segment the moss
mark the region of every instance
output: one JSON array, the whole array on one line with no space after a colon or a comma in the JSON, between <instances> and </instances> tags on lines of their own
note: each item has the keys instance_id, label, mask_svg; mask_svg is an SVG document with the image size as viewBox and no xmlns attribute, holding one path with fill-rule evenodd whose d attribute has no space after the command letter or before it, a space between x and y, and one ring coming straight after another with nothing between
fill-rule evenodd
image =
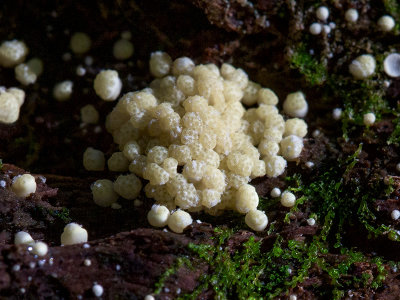
<instances>
[{"instance_id":1,"label":"moss","mask_svg":"<svg viewBox=\"0 0 400 300\"><path fill-rule=\"evenodd\" d=\"M320 85L326 81L327 75L327 70L325 66L315 58L309 54L304 44L300 44L294 52L291 58L290 63L291 67L298 70L305 78L307 82L313 86L316 85Z\"/></svg>"},{"instance_id":2,"label":"moss","mask_svg":"<svg viewBox=\"0 0 400 300\"><path fill-rule=\"evenodd\" d=\"M314 178L305 178L297 174L286 179L291 185L290 190L301 196L287 216L297 210L303 203L308 202L313 212L310 216L319 220L321 230L310 239L303 241L290 240L286 241L278 234L271 249L263 249L263 240L251 236L240 248L233 252L228 243L237 230L228 228L215 228L214 244L189 244L189 249L199 258L209 265L210 272L201 276L199 285L194 292L180 297L180 299L194 299L207 290L212 289L216 299L272 299L283 295L309 277L317 269L318 276L325 274L328 281L318 290L319 286L314 287L317 293L328 299L339 299L344 296L346 290L359 287L378 289L386 278L385 261L379 257L370 258L343 243L341 233L350 226L362 226L369 232L370 237L388 234L389 238L395 240L399 238L395 231L383 224L378 224L371 205L377 196L389 193L384 185L360 186L359 182L350 175L357 162L362 150L362 143L354 153L333 167L322 167L321 173ZM358 275L353 274L354 267L357 262L370 263L373 273L367 277L366 273ZM260 206L267 208L277 204L275 199L260 198ZM277 231L271 223L268 233L269 235ZM337 253L339 256L329 256L328 253Z\"/></svg>"},{"instance_id":3,"label":"moss","mask_svg":"<svg viewBox=\"0 0 400 300\"><path fill-rule=\"evenodd\" d=\"M191 264L189 260L185 257L178 257L172 266L166 269L155 284L154 287L154 294L158 295L163 290L161 289L165 286L165 282L173 275L178 271L178 269L185 265L187 266L191 266Z\"/></svg>"},{"instance_id":4,"label":"moss","mask_svg":"<svg viewBox=\"0 0 400 300\"><path fill-rule=\"evenodd\" d=\"M0 171L1 171L3 167L3 163L1 158L0 160Z\"/></svg>"}]
</instances>

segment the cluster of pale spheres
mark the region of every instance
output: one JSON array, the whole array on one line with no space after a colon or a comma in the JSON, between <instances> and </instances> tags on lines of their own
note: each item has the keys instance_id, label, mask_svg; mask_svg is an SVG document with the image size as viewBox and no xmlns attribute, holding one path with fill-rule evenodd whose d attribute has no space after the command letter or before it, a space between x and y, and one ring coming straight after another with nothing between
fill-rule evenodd
<instances>
[{"instance_id":1,"label":"cluster of pale spheres","mask_svg":"<svg viewBox=\"0 0 400 300\"><path fill-rule=\"evenodd\" d=\"M302 118L308 112L308 105L302 92L288 94L282 106L286 116L280 114L277 105L279 101L277 95L271 90L249 80L245 72L225 63L220 68L213 64L197 65L188 57L177 58L174 62L165 52L153 52L149 62L151 74L155 77L148 88L123 95L106 119L106 128L112 135L120 150L111 155L107 162L109 171L120 173L114 182L107 179L97 180L91 187L95 203L106 207L121 208L117 201L120 196L129 200L135 200L142 189L142 178L149 182L143 187L147 197L155 199L156 203L148 213L149 224L158 227L168 226L172 231L179 233L193 222L189 212L204 211L215 216L225 210L234 210L245 215L246 224L254 230L263 231L269 222L265 212L258 210L259 198L255 189L249 182L253 178L265 176L276 177L284 172L288 161L297 160L303 148L303 138L307 133L307 125ZM121 89L121 82L116 71L104 70L97 75L94 82L94 90L103 100L110 101L117 99ZM83 162L85 169L95 171L104 170L106 161L103 152L89 147L84 153ZM288 192L282 195L282 205L294 206L295 196Z\"/></svg>"}]
</instances>

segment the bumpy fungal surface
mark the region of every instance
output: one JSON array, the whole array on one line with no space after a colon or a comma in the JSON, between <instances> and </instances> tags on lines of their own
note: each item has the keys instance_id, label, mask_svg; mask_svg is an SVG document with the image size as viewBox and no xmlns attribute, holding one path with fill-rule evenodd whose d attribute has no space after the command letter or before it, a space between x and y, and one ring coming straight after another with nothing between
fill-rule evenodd
<instances>
[{"instance_id":1,"label":"bumpy fungal surface","mask_svg":"<svg viewBox=\"0 0 400 300\"><path fill-rule=\"evenodd\" d=\"M265 176L276 177L284 173L288 160L297 160L303 148L303 138L307 133L307 124L300 118L306 116L308 105L303 93L297 92L288 95L283 105L286 115L281 115L277 107L279 99L273 91L250 81L245 71L224 63L220 68L213 64L197 65L188 57L177 58L174 62L165 52L153 52L149 63L151 73L156 77L147 89L128 93L122 96L106 120L106 127L121 150L112 154L108 161L109 171L122 173L130 171L132 175L120 175L113 185L114 191L122 197L131 200L139 195L141 184L136 176L147 180L144 190L147 197L155 199L157 205L149 213L149 222L155 226L167 225L167 219L156 220L159 211L164 206L163 215L170 209L173 215L176 208L189 211L204 211L214 214L227 210L235 210L243 214L253 211L247 218L246 223L255 230L263 230L268 223L264 212L256 211L259 201L256 191L248 182L253 178ZM92 188L95 202L106 207L116 201L111 191L111 183L97 181ZM84 161L87 170L100 170L103 164L100 155L91 149L85 152ZM104 99L99 91L106 90L108 83L98 79L109 71L102 71L95 79L95 91ZM184 224L189 225L187 217L180 226L168 225L174 231L181 232Z\"/></svg>"}]
</instances>

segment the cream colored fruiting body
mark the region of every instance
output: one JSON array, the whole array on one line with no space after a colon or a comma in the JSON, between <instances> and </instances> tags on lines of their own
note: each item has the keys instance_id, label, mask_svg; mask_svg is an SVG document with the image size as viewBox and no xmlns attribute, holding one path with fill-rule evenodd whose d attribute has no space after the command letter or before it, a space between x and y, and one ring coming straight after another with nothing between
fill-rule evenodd
<instances>
[{"instance_id":1,"label":"cream colored fruiting body","mask_svg":"<svg viewBox=\"0 0 400 300\"><path fill-rule=\"evenodd\" d=\"M64 231L61 235L61 245L71 245L75 244L84 243L88 241L88 234L86 230L79 225L75 223L70 223L64 227Z\"/></svg>"},{"instance_id":2,"label":"cream colored fruiting body","mask_svg":"<svg viewBox=\"0 0 400 300\"><path fill-rule=\"evenodd\" d=\"M390 32L395 26L395 21L393 17L388 15L383 15L385 16L380 17L377 23L380 30L384 31L385 32Z\"/></svg>"},{"instance_id":3,"label":"cream colored fruiting body","mask_svg":"<svg viewBox=\"0 0 400 300\"><path fill-rule=\"evenodd\" d=\"M372 55L368 54L358 56L355 60L353 60L349 66L349 71L353 76L356 79L360 80L365 79L369 77L375 73L376 63L375 59Z\"/></svg>"},{"instance_id":4,"label":"cream colored fruiting body","mask_svg":"<svg viewBox=\"0 0 400 300\"><path fill-rule=\"evenodd\" d=\"M148 213L147 217L148 221L152 226L157 227L163 227L167 225L168 223L168 219L170 215L170 212L166 206L154 204Z\"/></svg>"},{"instance_id":5,"label":"cream colored fruiting body","mask_svg":"<svg viewBox=\"0 0 400 300\"><path fill-rule=\"evenodd\" d=\"M21 231L17 233L16 232L14 239L14 244L17 245L29 245L34 243L34 241L30 234L26 232L22 231Z\"/></svg>"},{"instance_id":6,"label":"cream colored fruiting body","mask_svg":"<svg viewBox=\"0 0 400 300\"><path fill-rule=\"evenodd\" d=\"M121 60L125 60L129 58L133 55L134 51L134 47L132 43L128 40L123 38L124 39L121 39L116 42L115 43L113 47L113 54L116 59Z\"/></svg>"},{"instance_id":7,"label":"cream colored fruiting body","mask_svg":"<svg viewBox=\"0 0 400 300\"><path fill-rule=\"evenodd\" d=\"M71 96L73 91L73 82L69 80L67 80L56 84L53 89L53 96L56 100L61 102L70 99Z\"/></svg>"},{"instance_id":8,"label":"cream colored fruiting body","mask_svg":"<svg viewBox=\"0 0 400 300\"><path fill-rule=\"evenodd\" d=\"M97 124L99 119L99 114L97 110L93 105L89 104L84 106L83 106L80 111L81 115L81 119L83 123L90 124Z\"/></svg>"},{"instance_id":9,"label":"cream colored fruiting body","mask_svg":"<svg viewBox=\"0 0 400 300\"><path fill-rule=\"evenodd\" d=\"M88 147L85 151L83 155L83 164L86 170L91 171L100 171L104 170L105 164L105 159L104 154L102 151L95 149L91 147Z\"/></svg>"},{"instance_id":10,"label":"cream colored fruiting body","mask_svg":"<svg viewBox=\"0 0 400 300\"><path fill-rule=\"evenodd\" d=\"M19 197L23 197L25 198L30 195L30 194L35 193L37 185L35 179L32 175L28 174L24 174L14 178L11 187L12 191Z\"/></svg>"},{"instance_id":11,"label":"cream colored fruiting body","mask_svg":"<svg viewBox=\"0 0 400 300\"><path fill-rule=\"evenodd\" d=\"M173 61L168 54L161 52L151 53L150 72L156 77L147 89L122 95L106 119L106 128L112 135L120 151L113 153L108 160L108 170L115 172L130 172L134 183L124 184L124 189L119 188L120 181L126 182L129 175L123 174L115 181L113 190L125 199L132 199L138 195L139 186L136 176L149 181L144 188L146 196L156 200L156 206L147 214L150 224L161 227L167 224L174 232L180 232L192 222L188 212L203 211L216 215L223 210L235 210L243 214L257 210L259 199L255 188L248 184L250 179L263 176L274 177L282 175L287 165L286 159L297 160L303 148L302 138L307 135L307 124L299 118L304 117L309 109L303 92L289 93L283 105L285 113L293 119L280 114L277 106L279 99L273 91L250 81L245 71L224 63L219 69L215 64L197 65L189 58L183 56ZM268 222L265 213L255 212L247 216L249 226L255 230L261 230ZM93 188L95 201L107 207L116 201L111 192L103 202ZM106 190L110 192L112 183L108 181ZM162 221L157 221L158 213L163 214ZM247 109L243 104L256 106ZM169 211L174 211L179 206L179 210L169 215Z\"/></svg>"},{"instance_id":12,"label":"cream colored fruiting body","mask_svg":"<svg viewBox=\"0 0 400 300\"><path fill-rule=\"evenodd\" d=\"M21 41L15 40L10 40L12 41L7 41L3 42L0 46L0 65L3 67L13 67L23 62L28 54L29 51L25 43Z\"/></svg>"},{"instance_id":13,"label":"cream colored fruiting body","mask_svg":"<svg viewBox=\"0 0 400 300\"><path fill-rule=\"evenodd\" d=\"M96 93L99 97L105 101L113 101L117 99L121 91L122 87L122 83L118 75L117 71L111 70L103 70L97 75L94 81L94 89Z\"/></svg>"},{"instance_id":14,"label":"cream colored fruiting body","mask_svg":"<svg viewBox=\"0 0 400 300\"><path fill-rule=\"evenodd\" d=\"M76 32L71 36L70 43L70 47L73 52L77 54L83 54L89 51L92 43L90 38L86 33L80 32Z\"/></svg>"},{"instance_id":15,"label":"cream colored fruiting body","mask_svg":"<svg viewBox=\"0 0 400 300\"><path fill-rule=\"evenodd\" d=\"M32 253L38 256L45 256L47 254L48 250L48 245L46 243L39 241L35 243L34 243L32 247Z\"/></svg>"},{"instance_id":16,"label":"cream colored fruiting body","mask_svg":"<svg viewBox=\"0 0 400 300\"><path fill-rule=\"evenodd\" d=\"M118 194L114 191L114 185L112 181L105 179L102 179L98 180L93 184L91 188L94 201L97 205L105 207L111 206L114 202L116 202L118 198Z\"/></svg>"},{"instance_id":17,"label":"cream colored fruiting body","mask_svg":"<svg viewBox=\"0 0 400 300\"><path fill-rule=\"evenodd\" d=\"M255 231L262 231L267 227L268 223L268 218L264 212L263 211L255 210L250 210L246 215L245 217L245 221L248 226Z\"/></svg>"},{"instance_id":18,"label":"cream colored fruiting body","mask_svg":"<svg viewBox=\"0 0 400 300\"><path fill-rule=\"evenodd\" d=\"M15 68L15 76L18 81L22 84L25 85L29 85L35 83L37 79L37 76L33 70L26 64L23 63L18 65Z\"/></svg>"}]
</instances>

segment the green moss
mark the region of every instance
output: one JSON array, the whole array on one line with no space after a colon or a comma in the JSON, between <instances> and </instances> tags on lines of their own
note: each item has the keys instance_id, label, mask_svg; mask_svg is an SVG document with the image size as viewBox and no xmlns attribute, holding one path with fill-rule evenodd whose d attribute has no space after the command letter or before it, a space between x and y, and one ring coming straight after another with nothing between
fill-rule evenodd
<instances>
[{"instance_id":1,"label":"green moss","mask_svg":"<svg viewBox=\"0 0 400 300\"><path fill-rule=\"evenodd\" d=\"M1 171L3 167L3 163L1 158L0 160L0 171Z\"/></svg>"},{"instance_id":2,"label":"green moss","mask_svg":"<svg viewBox=\"0 0 400 300\"><path fill-rule=\"evenodd\" d=\"M161 289L165 286L165 282L173 275L183 266L186 266L191 267L191 264L189 260L185 257L178 257L172 266L166 269L154 286L154 294L158 295L163 290Z\"/></svg>"},{"instance_id":3,"label":"green moss","mask_svg":"<svg viewBox=\"0 0 400 300\"><path fill-rule=\"evenodd\" d=\"M313 86L316 85L320 85L326 81L327 75L327 71L325 66L315 58L309 54L304 44L300 44L294 52L291 58L290 64L292 68L297 69L305 78L307 82Z\"/></svg>"}]
</instances>

